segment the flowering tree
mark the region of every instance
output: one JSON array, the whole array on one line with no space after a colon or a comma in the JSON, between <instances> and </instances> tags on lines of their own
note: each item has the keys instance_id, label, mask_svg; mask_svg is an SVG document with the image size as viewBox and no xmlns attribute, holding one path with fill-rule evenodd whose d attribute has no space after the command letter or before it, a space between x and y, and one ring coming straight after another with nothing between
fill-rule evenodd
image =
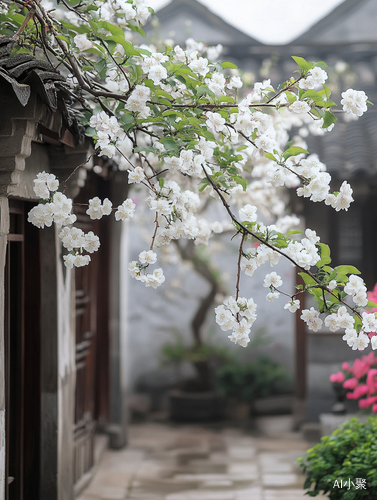
<instances>
[{"instance_id":1,"label":"flowering tree","mask_svg":"<svg viewBox=\"0 0 377 500\"><path fill-rule=\"evenodd\" d=\"M14 52L32 53L67 73L67 81L60 84L82 110L87 135L93 138L97 155L115 159L128 170L129 183L140 185L147 193L145 202L154 214L154 227L149 248L140 252L139 260L129 263L130 275L148 286L159 287L165 280L162 268L149 269L157 262L156 248L180 239L192 239L197 244L206 244L213 233L223 231L223 225L197 218L198 210L212 198L221 204L229 219L229 224L240 244L236 263L235 293L216 308L216 321L224 331L231 330L230 340L245 347L249 341L249 334L256 317L256 305L253 299L242 297L240 290L241 274L252 276L256 269L266 263L275 266L283 257L297 267L304 282L293 293L282 290L283 281L275 271L265 275L264 286L268 289L267 300L272 301L282 293L288 297L285 308L293 313L299 308L301 295L308 291L317 302L317 308L304 309L301 316L310 330L316 331L324 324L320 314L325 315L325 324L333 331L344 327L347 343L362 351L371 340L367 334L377 330L377 316L362 311L368 303L365 286L357 268L345 265L332 268L329 247L309 228L300 240L299 231L289 228L297 222L297 217L283 216L284 203L278 198L281 187L295 187L298 196L329 205L337 211L347 210L353 200L351 186L345 181L336 192L330 193L330 176L321 162L300 144L289 142L289 130L305 123L315 133L329 133L337 120L323 62L309 62L300 57L292 57L297 64L296 75L274 89L269 80L258 82L244 98L239 97L243 83L234 64L211 61L217 50L189 40L185 49L177 45L158 51L154 48L134 45L130 40L133 32L143 33L142 27L152 10L141 0L84 0L62 0L58 10L49 2L16 0L3 6L0 17L1 33L12 39ZM42 172L36 177L34 190L41 202L29 212L29 221L40 228L54 224L60 229L59 237L69 253L63 257L67 267L87 265L100 244L98 237L92 233L85 234L76 227L71 200L64 195L66 182L60 184L54 175ZM115 212L115 220L127 220L133 217L135 205L130 197L114 210L110 200L96 197L88 201L87 216L97 219ZM363 91L349 89L342 94L343 111L356 119L367 110L367 97ZM273 212L279 219L267 226L259 218L266 211ZM377 336L372 336L372 347L377 349Z\"/></svg>"}]
</instances>

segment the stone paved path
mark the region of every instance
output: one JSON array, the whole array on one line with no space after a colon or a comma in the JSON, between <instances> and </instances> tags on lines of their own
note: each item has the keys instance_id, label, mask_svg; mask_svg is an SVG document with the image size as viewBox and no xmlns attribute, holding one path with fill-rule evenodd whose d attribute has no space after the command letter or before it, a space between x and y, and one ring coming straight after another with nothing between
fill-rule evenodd
<instances>
[{"instance_id":1,"label":"stone paved path","mask_svg":"<svg viewBox=\"0 0 377 500\"><path fill-rule=\"evenodd\" d=\"M197 425L184 425L178 426L150 423L130 426L129 447L120 451L106 451L91 483L77 500L302 500L307 499L302 488L303 478L296 463L296 458L304 453L309 445L293 433L279 438L255 437L244 431L232 428L205 427Z\"/></svg>"}]
</instances>

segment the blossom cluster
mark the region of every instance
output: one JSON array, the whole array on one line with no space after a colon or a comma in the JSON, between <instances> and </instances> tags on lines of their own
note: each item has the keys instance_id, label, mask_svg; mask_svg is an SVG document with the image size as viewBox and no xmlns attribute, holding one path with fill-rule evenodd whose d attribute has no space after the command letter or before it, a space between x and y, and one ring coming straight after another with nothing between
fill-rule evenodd
<instances>
[{"instance_id":1,"label":"blossom cluster","mask_svg":"<svg viewBox=\"0 0 377 500\"><path fill-rule=\"evenodd\" d=\"M347 391L346 396L349 399L358 400L359 409L371 409L373 413L377 412L377 357L372 352L367 355L355 360L352 365L346 362L342 363L342 370L330 376L330 382L335 383L342 384L343 388Z\"/></svg>"},{"instance_id":2,"label":"blossom cluster","mask_svg":"<svg viewBox=\"0 0 377 500\"><path fill-rule=\"evenodd\" d=\"M59 183L54 174L48 174L45 172L37 173L33 189L36 195L44 201L31 209L28 215L28 221L39 228L50 227L54 222L60 229L60 227L72 224L76 221L76 216L71 213L72 209L72 200L67 198L64 194L57 191L59 187Z\"/></svg>"},{"instance_id":3,"label":"blossom cluster","mask_svg":"<svg viewBox=\"0 0 377 500\"><path fill-rule=\"evenodd\" d=\"M126 109L134 113L138 113L141 118L147 118L150 114L150 109L147 105L147 101L149 100L150 96L150 88L144 85L137 85L133 91L127 101L125 108Z\"/></svg>"},{"instance_id":4,"label":"blossom cluster","mask_svg":"<svg viewBox=\"0 0 377 500\"><path fill-rule=\"evenodd\" d=\"M325 324L330 330L335 332L342 328L346 330L343 338L352 349L364 350L371 343L372 349L377 349L377 335L374 334L377 332L377 318L374 311L369 312L364 310L361 314L361 326L358 334L355 325L355 318L349 314L345 306L340 306L336 312L327 316L325 320ZM351 274L346 284L343 289L346 294L351 297L357 307L364 307L368 305L369 295L373 295L372 292L368 292L361 278Z\"/></svg>"},{"instance_id":5,"label":"blossom cluster","mask_svg":"<svg viewBox=\"0 0 377 500\"><path fill-rule=\"evenodd\" d=\"M297 189L297 196L309 197L311 201L316 202L325 201L325 204L331 206L337 211L342 209L347 210L353 200L352 195L352 187L345 181L343 182L338 193L330 193L330 186L331 178L330 174L324 171L325 165L319 162L317 158L309 158L303 159L297 164L290 168L298 174L303 179L305 179L305 184Z\"/></svg>"},{"instance_id":6,"label":"blossom cluster","mask_svg":"<svg viewBox=\"0 0 377 500\"><path fill-rule=\"evenodd\" d=\"M165 281L165 277L161 268L158 268L153 271L153 273L146 273L146 269L147 269L149 265L156 263L157 259L157 254L151 250L147 251L144 251L139 254L139 262L135 261L130 262L128 268L131 277L144 283L146 287L152 287L155 289L159 286Z\"/></svg>"},{"instance_id":7,"label":"blossom cluster","mask_svg":"<svg viewBox=\"0 0 377 500\"><path fill-rule=\"evenodd\" d=\"M323 86L328 77L327 73L319 67L314 67L308 71L306 77L299 82L299 87L304 90L312 90L317 89Z\"/></svg>"},{"instance_id":8,"label":"blossom cluster","mask_svg":"<svg viewBox=\"0 0 377 500\"><path fill-rule=\"evenodd\" d=\"M87 266L91 259L89 255L83 255L83 250L89 253L93 253L99 249L100 245L99 238L91 231L86 234L79 228L75 227L64 227L59 234L62 244L70 253L63 256L65 266L69 268Z\"/></svg>"},{"instance_id":9,"label":"blossom cluster","mask_svg":"<svg viewBox=\"0 0 377 500\"><path fill-rule=\"evenodd\" d=\"M96 131L96 138L97 136L96 144L100 149L99 156L105 155L111 159L116 154L116 146L120 143L124 136L123 130L120 126L116 117L114 116L109 117L107 113L101 111L100 113L92 115L89 123Z\"/></svg>"},{"instance_id":10,"label":"blossom cluster","mask_svg":"<svg viewBox=\"0 0 377 500\"><path fill-rule=\"evenodd\" d=\"M257 306L252 298L248 299L241 297L236 298L232 297L227 297L223 303L215 308L216 322L223 331L232 330L232 333L228 337L231 341L244 347L246 347L250 340L249 336L252 326L256 319L256 310Z\"/></svg>"}]
</instances>

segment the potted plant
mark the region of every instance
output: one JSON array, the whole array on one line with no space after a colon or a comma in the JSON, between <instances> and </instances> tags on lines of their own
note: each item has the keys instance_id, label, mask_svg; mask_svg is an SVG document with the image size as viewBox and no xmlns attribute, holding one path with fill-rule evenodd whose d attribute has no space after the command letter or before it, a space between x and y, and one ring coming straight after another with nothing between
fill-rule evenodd
<instances>
[{"instance_id":1,"label":"potted plant","mask_svg":"<svg viewBox=\"0 0 377 500\"><path fill-rule=\"evenodd\" d=\"M308 450L306 456L298 459L306 477L304 488L310 490L305 493L312 498L322 493L332 500L356 500L377 498L377 477L376 473L377 461L377 419L371 416L365 423L361 423L355 418L351 419L329 436L322 437L320 442L312 448Z\"/></svg>"},{"instance_id":2,"label":"potted plant","mask_svg":"<svg viewBox=\"0 0 377 500\"><path fill-rule=\"evenodd\" d=\"M233 360L221 366L217 372L217 379L219 388L222 393L236 398L240 401L247 403L252 414L257 415L268 415L285 414L291 412L291 398L287 396L291 388L291 380L288 373L281 364L264 355L258 357L253 361L246 363L240 363Z\"/></svg>"},{"instance_id":3,"label":"potted plant","mask_svg":"<svg viewBox=\"0 0 377 500\"><path fill-rule=\"evenodd\" d=\"M346 393L346 398L349 399L357 400L359 408L363 410L367 410L376 413L377 411L377 357L372 351L369 354L357 359L351 364L344 362L340 371L331 375L330 380L337 389L340 385Z\"/></svg>"},{"instance_id":4,"label":"potted plant","mask_svg":"<svg viewBox=\"0 0 377 500\"><path fill-rule=\"evenodd\" d=\"M162 347L162 357L163 364L171 364L177 366L189 362L195 370L195 376L191 379L180 382L169 393L169 407L170 417L175 420L189 420L193 421L208 420L220 418L224 415L225 409L224 397L216 391L214 374L217 364L231 358L230 350L226 347L222 347L212 343L210 339L205 338L203 327L208 313L212 308L217 294L222 292L223 285L219 273L215 267L211 265L204 249L196 246L192 239L184 243L176 242L176 247L182 260L190 262L195 272L208 283L209 289L206 295L199 299L197 308L192 318L190 326L192 338L191 342L185 343L180 335L176 331L174 341L165 343Z\"/></svg>"},{"instance_id":5,"label":"potted plant","mask_svg":"<svg viewBox=\"0 0 377 500\"><path fill-rule=\"evenodd\" d=\"M170 417L174 420L198 421L218 419L224 416L226 407L224 396L217 391L214 379L214 373L218 365L227 360L231 359L229 348L215 345L210 341L190 344L185 344L178 333L174 332L175 341L164 344L162 348L163 363L179 367L184 363L189 363L195 368L196 376L179 382L169 393L169 409Z\"/></svg>"}]
</instances>

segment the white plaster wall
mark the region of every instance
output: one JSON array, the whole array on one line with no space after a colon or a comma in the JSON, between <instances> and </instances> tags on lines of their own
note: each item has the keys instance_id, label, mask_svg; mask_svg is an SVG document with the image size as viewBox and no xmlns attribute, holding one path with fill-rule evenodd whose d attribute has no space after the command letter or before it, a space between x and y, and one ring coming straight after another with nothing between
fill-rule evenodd
<instances>
[{"instance_id":1,"label":"white plaster wall","mask_svg":"<svg viewBox=\"0 0 377 500\"><path fill-rule=\"evenodd\" d=\"M130 377L129 387L132 392L149 387L162 388L176 382L178 376L188 376L192 371L191 366L185 366L179 374L174 369L161 366L161 347L166 342L173 341L172 330L178 330L188 344L191 340L190 324L200 298L208 292L208 284L186 264L163 265L159 256L157 265L163 268L167 280L159 289L146 288L144 284L129 277L125 265L122 274L128 284L128 323L129 333L128 337ZM268 290L263 287L264 275L274 270L282 276L285 292L294 293L294 267L288 262L281 261L278 266L271 268L268 263L257 270L253 277L249 277L242 273L240 295L248 298L252 297L257 304L258 318L253 327L253 333L263 327L272 341L266 346L258 349L259 353L264 352L282 363L292 374L294 369L294 315L283 308L287 300L282 296L272 304L265 299ZM237 241L230 243L231 233L221 236L222 243L214 244L211 256L221 269L229 294L234 295L237 269ZM139 252L149 249L150 239L153 232L153 220L148 213L144 213L141 204L137 207L137 215L129 227L129 260L137 260ZM242 359L247 359L257 354L250 348L242 348L231 343L227 338L228 333L221 330L214 321L214 313L210 311L204 330L214 343L229 346ZM211 220L221 220L225 215L221 212L217 218L212 215Z\"/></svg>"},{"instance_id":2,"label":"white plaster wall","mask_svg":"<svg viewBox=\"0 0 377 500\"><path fill-rule=\"evenodd\" d=\"M62 259L62 248L58 235L60 230L56 229L56 259L58 298L58 387L58 475L59 484L58 488L59 500L71 500L73 488L73 442L75 390L75 319L73 303L74 283L72 271L64 266Z\"/></svg>"},{"instance_id":3,"label":"white plaster wall","mask_svg":"<svg viewBox=\"0 0 377 500\"><path fill-rule=\"evenodd\" d=\"M129 222L122 222L121 237L121 244L119 264L120 266L119 272L121 277L124 277L120 281L120 319L120 336L121 358L124 362L121 365L121 384L123 391L127 391L129 388L130 364L132 358L132 354L129 349L129 331L130 325L128 321L129 307L129 289L128 270L127 270L129 258Z\"/></svg>"}]
</instances>

